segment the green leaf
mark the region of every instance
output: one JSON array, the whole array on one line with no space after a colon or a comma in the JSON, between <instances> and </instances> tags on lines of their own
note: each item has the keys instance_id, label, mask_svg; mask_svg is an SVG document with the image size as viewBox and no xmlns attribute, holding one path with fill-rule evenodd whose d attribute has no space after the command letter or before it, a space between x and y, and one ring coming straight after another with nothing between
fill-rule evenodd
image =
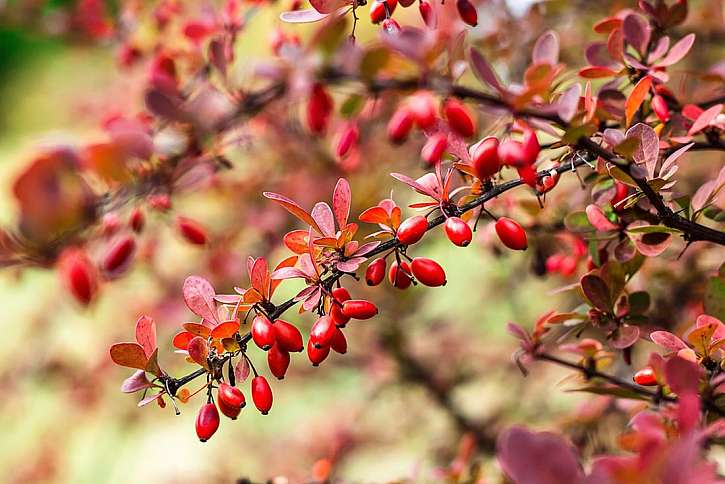
<instances>
[{"instance_id":1,"label":"green leaf","mask_svg":"<svg viewBox=\"0 0 725 484\"><path fill-rule=\"evenodd\" d=\"M359 112L364 105L365 100L361 95L353 94L346 99L342 104L340 109L340 113L343 117L347 118L351 118Z\"/></svg>"},{"instance_id":2,"label":"green leaf","mask_svg":"<svg viewBox=\"0 0 725 484\"><path fill-rule=\"evenodd\" d=\"M379 71L386 66L389 60L390 56L389 50L381 46L368 49L364 54L360 64L360 73L363 78L370 79L376 76Z\"/></svg>"},{"instance_id":3,"label":"green leaf","mask_svg":"<svg viewBox=\"0 0 725 484\"><path fill-rule=\"evenodd\" d=\"M585 211L576 211L567 215L564 220L564 223L567 229L573 232L591 232L595 230L589 221L587 215Z\"/></svg>"},{"instance_id":4,"label":"green leaf","mask_svg":"<svg viewBox=\"0 0 725 484\"><path fill-rule=\"evenodd\" d=\"M725 263L720 269L720 275L711 278L707 281L704 298L704 305L705 313L717 318L722 321L725 321Z\"/></svg>"},{"instance_id":5,"label":"green leaf","mask_svg":"<svg viewBox=\"0 0 725 484\"><path fill-rule=\"evenodd\" d=\"M660 225L645 225L643 226L639 226L627 229L627 232L632 233L638 234L653 233L667 233L674 234L681 232L677 229L676 229Z\"/></svg>"}]
</instances>

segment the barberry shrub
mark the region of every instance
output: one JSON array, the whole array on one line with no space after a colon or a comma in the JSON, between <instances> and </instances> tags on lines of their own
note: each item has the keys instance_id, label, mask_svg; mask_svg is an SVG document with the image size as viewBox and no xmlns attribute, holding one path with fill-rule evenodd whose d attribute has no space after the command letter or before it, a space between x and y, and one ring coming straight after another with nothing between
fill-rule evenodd
<instances>
[{"instance_id":1,"label":"barberry shrub","mask_svg":"<svg viewBox=\"0 0 725 484\"><path fill-rule=\"evenodd\" d=\"M597 39L587 44L553 30L537 32L527 47L526 64L501 76L495 39L486 39L485 27L507 36L497 1L418 2L417 13L409 1L311 0L309 8L293 1L271 34L272 59L259 65L241 86L235 71L247 56L236 49L257 9L273 9L273 5L225 0L203 8L180 8L180 2L160 1L149 7L121 1L119 61L124 70L145 64L143 111L132 116L114 115L104 120L105 140L80 147L63 147L40 153L12 188L21 208L18 227L3 234L5 265L55 267L68 293L82 306L93 305L107 285L153 257L152 229L166 223L178 241L209 257L208 265L223 274L231 235L213 230L214 222L192 217L175 206L174 195L186 191L216 191L243 204L232 209L245 213L229 233L241 232L244 219L258 209L286 227L275 241L284 246L284 256L249 256L234 268L246 268L246 280L218 290L208 277L189 275L179 292L189 311L169 344L158 345L154 318L142 314L135 324L134 341L112 344L109 355L116 364L135 370L122 384L122 392L142 394L140 404L197 406L196 435L203 443L252 410L271 418L286 399L273 397L296 359L317 367L355 347L355 326L380 324L386 310L375 298L403 298L413 291L448 291L447 260L434 260L427 252L431 239L441 239L463 261L481 245L503 255L521 252L536 273L563 281L557 293L568 294L569 306L553 308L534 322L511 322L506 326L518 346L512 358L524 377L541 361L569 370L566 389L594 395L597 415L615 411L627 416L618 439L621 452L584 454L581 444L560 433L534 431L514 423L482 429L455 412L456 422L467 432L455 461L438 476L450 480L483 479L481 468L472 464L473 447L495 453L501 472L514 482L716 482L719 474L709 452L724 441L725 342L725 167L721 156L725 126L722 62L708 68L706 54L693 61L700 39L688 19L688 1L644 0L586 25ZM288 160L287 169L305 172L310 158L325 158L305 180L332 192L317 202L302 183L280 183L265 165L270 156ZM257 141L266 153L251 162L261 175L224 186L232 150ZM79 2L78 21L90 38L108 39L115 29L112 14L95 2ZM392 169L391 177L364 177L372 162L403 153L419 166ZM408 356L397 356L411 367L407 377L426 382L442 406L450 408L449 388L430 379ZM359 211L349 178L358 181L362 192L373 184L392 194ZM174 377L159 361L171 347L195 369ZM361 8L368 9L375 37L364 41L356 35ZM160 33L153 46L145 46L129 18ZM329 479L331 462L320 461L313 471L317 480ZM290 299L275 296L281 285L298 288ZM315 23L313 36L300 36L299 23ZM292 309L305 316L304 326L290 320ZM317 150L299 149L301 139L314 141ZM236 199L252 187L256 197ZM662 278L668 270L683 282Z\"/></svg>"}]
</instances>

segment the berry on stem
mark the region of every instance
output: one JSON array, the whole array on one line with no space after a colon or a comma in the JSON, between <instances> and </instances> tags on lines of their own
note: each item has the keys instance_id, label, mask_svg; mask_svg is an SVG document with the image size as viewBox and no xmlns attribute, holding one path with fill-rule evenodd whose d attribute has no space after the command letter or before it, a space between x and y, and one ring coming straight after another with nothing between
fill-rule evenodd
<instances>
[{"instance_id":1,"label":"berry on stem","mask_svg":"<svg viewBox=\"0 0 725 484\"><path fill-rule=\"evenodd\" d=\"M397 144L403 143L407 138L412 128L414 120L414 117L410 110L403 108L399 108L392 116L387 125L387 134L390 141Z\"/></svg>"},{"instance_id":2,"label":"berry on stem","mask_svg":"<svg viewBox=\"0 0 725 484\"><path fill-rule=\"evenodd\" d=\"M409 218L402 222L397 230L396 235L401 244L406 245L411 245L417 243L426 233L428 226L427 218L421 215L417 215Z\"/></svg>"},{"instance_id":3,"label":"berry on stem","mask_svg":"<svg viewBox=\"0 0 725 484\"><path fill-rule=\"evenodd\" d=\"M126 236L113 243L103 259L102 268L107 273L112 273L119 271L128 266L132 258L136 248L136 243L134 238L130 236Z\"/></svg>"},{"instance_id":4,"label":"berry on stem","mask_svg":"<svg viewBox=\"0 0 725 484\"><path fill-rule=\"evenodd\" d=\"M443 108L443 112L449 124L450 128L464 138L470 138L475 134L476 128L476 124L474 119L465 106L461 102L454 98L450 98L445 101Z\"/></svg>"},{"instance_id":5,"label":"berry on stem","mask_svg":"<svg viewBox=\"0 0 725 484\"><path fill-rule=\"evenodd\" d=\"M264 314L258 314L253 320L251 328L252 339L258 347L265 351L269 350L275 344L276 338L275 326L272 323Z\"/></svg>"},{"instance_id":6,"label":"berry on stem","mask_svg":"<svg viewBox=\"0 0 725 484\"><path fill-rule=\"evenodd\" d=\"M315 321L310 331L309 341L317 348L329 347L335 334L336 325L333 319L329 316L322 316Z\"/></svg>"},{"instance_id":7,"label":"berry on stem","mask_svg":"<svg viewBox=\"0 0 725 484\"><path fill-rule=\"evenodd\" d=\"M637 371L633 377L634 382L640 385L645 386L653 386L657 385L656 375L651 367L646 367L638 371Z\"/></svg>"},{"instance_id":8,"label":"berry on stem","mask_svg":"<svg viewBox=\"0 0 725 484\"><path fill-rule=\"evenodd\" d=\"M197 435L201 442L205 442L211 438L218 429L220 421L219 413L216 407L213 403L207 403L201 407L198 413L195 426Z\"/></svg>"},{"instance_id":9,"label":"berry on stem","mask_svg":"<svg viewBox=\"0 0 725 484\"><path fill-rule=\"evenodd\" d=\"M272 406L273 400L272 392L269 384L264 376L255 376L252 380L251 386L252 388L252 397L256 407L263 415L267 415Z\"/></svg>"},{"instance_id":10,"label":"berry on stem","mask_svg":"<svg viewBox=\"0 0 725 484\"><path fill-rule=\"evenodd\" d=\"M380 284L384 279L387 266L386 260L383 258L377 258L368 265L366 272L365 279L368 286L376 286Z\"/></svg>"},{"instance_id":11,"label":"berry on stem","mask_svg":"<svg viewBox=\"0 0 725 484\"><path fill-rule=\"evenodd\" d=\"M421 150L421 158L429 164L434 165L439 162L448 145L447 135L443 133L437 133L428 138L428 139Z\"/></svg>"},{"instance_id":12,"label":"berry on stem","mask_svg":"<svg viewBox=\"0 0 725 484\"><path fill-rule=\"evenodd\" d=\"M281 319L274 322L274 328L276 337L276 341L280 348L288 352L301 352L304 348L301 333L295 326Z\"/></svg>"},{"instance_id":13,"label":"berry on stem","mask_svg":"<svg viewBox=\"0 0 725 484\"><path fill-rule=\"evenodd\" d=\"M364 320L369 319L378 314L378 308L372 303L366 300L348 300L343 303L342 312L347 317L360 320Z\"/></svg>"},{"instance_id":14,"label":"berry on stem","mask_svg":"<svg viewBox=\"0 0 725 484\"><path fill-rule=\"evenodd\" d=\"M196 245L203 245L207 243L208 237L206 230L202 225L195 221L185 217L179 216L177 219L177 227L182 237L190 243Z\"/></svg>"},{"instance_id":15,"label":"berry on stem","mask_svg":"<svg viewBox=\"0 0 725 484\"><path fill-rule=\"evenodd\" d=\"M478 22L477 12L474 5L468 0L457 0L456 6L460 17L465 23L471 26L476 26Z\"/></svg>"},{"instance_id":16,"label":"berry on stem","mask_svg":"<svg viewBox=\"0 0 725 484\"><path fill-rule=\"evenodd\" d=\"M336 328L335 335L331 343L330 348L336 352L340 354L345 354L347 351L347 342L343 332L340 328Z\"/></svg>"},{"instance_id":17,"label":"berry on stem","mask_svg":"<svg viewBox=\"0 0 725 484\"><path fill-rule=\"evenodd\" d=\"M414 277L421 283L430 287L438 287L446 284L446 277L444 269L435 261L429 258L421 257L415 257L411 263L411 269Z\"/></svg>"},{"instance_id":18,"label":"berry on stem","mask_svg":"<svg viewBox=\"0 0 725 484\"><path fill-rule=\"evenodd\" d=\"M500 217L495 224L495 229L498 236L502 243L507 247L514 250L526 250L528 246L526 233L519 223L507 217Z\"/></svg>"},{"instance_id":19,"label":"berry on stem","mask_svg":"<svg viewBox=\"0 0 725 484\"><path fill-rule=\"evenodd\" d=\"M444 230L446 235L453 244L460 247L465 247L469 245L473 236L472 231L469 225L459 217L449 217L444 224Z\"/></svg>"},{"instance_id":20,"label":"berry on stem","mask_svg":"<svg viewBox=\"0 0 725 484\"><path fill-rule=\"evenodd\" d=\"M484 180L491 177L497 173L501 166L498 150L499 142L496 137L487 137L475 146L472 155L472 163L478 178Z\"/></svg>"},{"instance_id":21,"label":"berry on stem","mask_svg":"<svg viewBox=\"0 0 725 484\"><path fill-rule=\"evenodd\" d=\"M269 368L272 374L277 378L283 380L290 363L290 353L280 348L280 344L274 344L267 354L267 359Z\"/></svg>"},{"instance_id":22,"label":"berry on stem","mask_svg":"<svg viewBox=\"0 0 725 484\"><path fill-rule=\"evenodd\" d=\"M402 290L406 289L411 285L412 281L410 268L407 262L403 261L394 261L388 272L389 281L392 286Z\"/></svg>"},{"instance_id":23,"label":"berry on stem","mask_svg":"<svg viewBox=\"0 0 725 484\"><path fill-rule=\"evenodd\" d=\"M330 352L330 346L326 346L321 348L316 348L310 339L308 340L307 349L308 358L314 367L318 366L326 359Z\"/></svg>"}]
</instances>

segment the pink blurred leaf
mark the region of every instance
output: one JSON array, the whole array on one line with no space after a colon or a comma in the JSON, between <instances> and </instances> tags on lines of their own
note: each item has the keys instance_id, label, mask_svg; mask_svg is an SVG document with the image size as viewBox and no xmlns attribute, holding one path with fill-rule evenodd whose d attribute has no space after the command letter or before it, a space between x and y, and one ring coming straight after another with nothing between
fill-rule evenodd
<instances>
[{"instance_id":1,"label":"pink blurred leaf","mask_svg":"<svg viewBox=\"0 0 725 484\"><path fill-rule=\"evenodd\" d=\"M666 67L675 64L685 57L692 47L696 37L694 33L690 33L675 43L664 58L657 62L657 66L662 67Z\"/></svg>"},{"instance_id":2,"label":"pink blurred leaf","mask_svg":"<svg viewBox=\"0 0 725 484\"><path fill-rule=\"evenodd\" d=\"M183 296L188 308L195 314L203 318L214 325L219 323L218 316L216 312L216 306L214 302L215 290L209 281L199 276L190 276L184 281L183 290Z\"/></svg>"},{"instance_id":3,"label":"pink blurred leaf","mask_svg":"<svg viewBox=\"0 0 725 484\"><path fill-rule=\"evenodd\" d=\"M290 23L310 23L319 21L325 19L330 14L321 13L313 9L304 9L300 10L288 11L280 13L280 19L285 22Z\"/></svg>"},{"instance_id":4,"label":"pink blurred leaf","mask_svg":"<svg viewBox=\"0 0 725 484\"><path fill-rule=\"evenodd\" d=\"M663 173L667 173L669 170L681 156L685 154L695 143L690 143L682 147L681 147L669 155L663 163L660 172Z\"/></svg>"},{"instance_id":5,"label":"pink blurred leaf","mask_svg":"<svg viewBox=\"0 0 725 484\"><path fill-rule=\"evenodd\" d=\"M483 55L478 52L477 50L472 48L470 54L473 71L477 78L497 91L501 93L505 92L505 91L498 79L493 69Z\"/></svg>"},{"instance_id":6,"label":"pink blurred leaf","mask_svg":"<svg viewBox=\"0 0 725 484\"><path fill-rule=\"evenodd\" d=\"M110 347L110 354L112 361L118 365L141 370L145 370L148 359L142 346L137 343L116 343Z\"/></svg>"},{"instance_id":7,"label":"pink blurred leaf","mask_svg":"<svg viewBox=\"0 0 725 484\"><path fill-rule=\"evenodd\" d=\"M309 276L300 269L295 267L286 267L275 270L272 274L272 279L276 280L280 280L296 278L306 278Z\"/></svg>"},{"instance_id":8,"label":"pink blurred leaf","mask_svg":"<svg viewBox=\"0 0 725 484\"><path fill-rule=\"evenodd\" d=\"M374 242L370 242L362 245L355 251L354 255L359 257L360 256L364 256L379 246L381 242L380 241L376 241Z\"/></svg>"},{"instance_id":9,"label":"pink blurred leaf","mask_svg":"<svg viewBox=\"0 0 725 484\"><path fill-rule=\"evenodd\" d=\"M421 194L429 196L433 198L438 199L438 195L431 189L423 185L422 184L406 175L398 173L391 173L391 176L400 181L408 185L415 190Z\"/></svg>"},{"instance_id":10,"label":"pink blurred leaf","mask_svg":"<svg viewBox=\"0 0 725 484\"><path fill-rule=\"evenodd\" d=\"M578 110L581 93L581 84L575 83L567 89L557 102L557 113L565 122L570 122Z\"/></svg>"},{"instance_id":11,"label":"pink blurred leaf","mask_svg":"<svg viewBox=\"0 0 725 484\"><path fill-rule=\"evenodd\" d=\"M246 358L242 357L237 363L234 368L235 377L237 384L244 383L247 379L250 373L250 366Z\"/></svg>"},{"instance_id":12,"label":"pink blurred leaf","mask_svg":"<svg viewBox=\"0 0 725 484\"><path fill-rule=\"evenodd\" d=\"M687 345L677 336L670 332L660 330L662 331L655 331L650 334L650 339L656 344L663 347L675 352L687 348Z\"/></svg>"},{"instance_id":13,"label":"pink blurred leaf","mask_svg":"<svg viewBox=\"0 0 725 484\"><path fill-rule=\"evenodd\" d=\"M353 258L343 261L337 263L336 266L337 269L343 272L353 273L358 269L361 264L367 260L365 257L353 257Z\"/></svg>"},{"instance_id":14,"label":"pink blurred leaf","mask_svg":"<svg viewBox=\"0 0 725 484\"><path fill-rule=\"evenodd\" d=\"M559 53L559 42L558 35L553 31L549 30L540 36L535 43L532 54L533 63L544 63L554 65L558 63Z\"/></svg>"},{"instance_id":15,"label":"pink blurred leaf","mask_svg":"<svg viewBox=\"0 0 725 484\"><path fill-rule=\"evenodd\" d=\"M327 14L331 13L341 8L352 4L351 0L310 0L310 4L316 11L320 13Z\"/></svg>"},{"instance_id":16,"label":"pink blurred leaf","mask_svg":"<svg viewBox=\"0 0 725 484\"><path fill-rule=\"evenodd\" d=\"M617 329L616 338L610 341L611 347L618 349L623 349L632 346L638 339L640 334L640 330L638 327L624 324L624 325Z\"/></svg>"},{"instance_id":17,"label":"pink blurred leaf","mask_svg":"<svg viewBox=\"0 0 725 484\"><path fill-rule=\"evenodd\" d=\"M257 290L263 298L268 299L269 279L268 273L269 275L267 260L263 257L258 257L255 261L252 267L250 278L250 282L253 288Z\"/></svg>"},{"instance_id":18,"label":"pink blurred leaf","mask_svg":"<svg viewBox=\"0 0 725 484\"><path fill-rule=\"evenodd\" d=\"M700 371L698 364L677 356L665 360L665 377L668 384L673 391L678 394L692 393L697 394L699 385Z\"/></svg>"},{"instance_id":19,"label":"pink blurred leaf","mask_svg":"<svg viewBox=\"0 0 725 484\"><path fill-rule=\"evenodd\" d=\"M718 104L709 108L701 113L693 124L687 134L691 136L699 132L705 128L719 115L723 108L723 104Z\"/></svg>"},{"instance_id":20,"label":"pink blurred leaf","mask_svg":"<svg viewBox=\"0 0 725 484\"><path fill-rule=\"evenodd\" d=\"M142 316L137 320L135 334L136 340L143 348L147 358L151 356L157 347L156 332L156 328L154 320L147 316Z\"/></svg>"},{"instance_id":21,"label":"pink blurred leaf","mask_svg":"<svg viewBox=\"0 0 725 484\"><path fill-rule=\"evenodd\" d=\"M558 436L548 432L534 433L522 427L514 426L501 433L497 441L497 459L504 473L514 482L521 484L582 484L584 476L573 447Z\"/></svg>"},{"instance_id":22,"label":"pink blurred leaf","mask_svg":"<svg viewBox=\"0 0 725 484\"><path fill-rule=\"evenodd\" d=\"M146 397L143 399L138 403L138 407L142 407L152 402L157 400L162 397L165 393L164 391L159 392L161 393L151 395Z\"/></svg>"}]
</instances>

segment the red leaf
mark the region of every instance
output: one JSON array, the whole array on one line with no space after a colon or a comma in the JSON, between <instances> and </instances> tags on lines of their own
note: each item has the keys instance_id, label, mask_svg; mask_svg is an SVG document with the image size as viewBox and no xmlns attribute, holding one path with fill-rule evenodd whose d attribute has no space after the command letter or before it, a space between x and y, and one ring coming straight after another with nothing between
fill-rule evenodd
<instances>
[{"instance_id":1,"label":"red leaf","mask_svg":"<svg viewBox=\"0 0 725 484\"><path fill-rule=\"evenodd\" d=\"M189 342L195 337L191 332L186 331L182 331L173 336L172 344L175 348L186 351L188 347Z\"/></svg>"},{"instance_id":2,"label":"red leaf","mask_svg":"<svg viewBox=\"0 0 725 484\"><path fill-rule=\"evenodd\" d=\"M142 347L147 357L151 357L154 351L157 347L156 332L156 328L154 320L147 316L142 316L137 320L135 334L136 340Z\"/></svg>"},{"instance_id":3,"label":"red leaf","mask_svg":"<svg viewBox=\"0 0 725 484\"><path fill-rule=\"evenodd\" d=\"M196 336L201 336L205 338L209 336L211 331L210 328L201 324L190 322L181 324L183 328L190 333Z\"/></svg>"},{"instance_id":4,"label":"red leaf","mask_svg":"<svg viewBox=\"0 0 725 484\"><path fill-rule=\"evenodd\" d=\"M191 276L186 278L183 287L183 296L188 308L195 314L214 324L218 324L219 322L214 301L215 291L213 287L209 281L199 276Z\"/></svg>"},{"instance_id":5,"label":"red leaf","mask_svg":"<svg viewBox=\"0 0 725 484\"><path fill-rule=\"evenodd\" d=\"M250 278L250 282L253 288L257 290L261 294L264 299L268 299L269 283L269 275L268 266L265 258L261 257L256 259L252 267Z\"/></svg>"},{"instance_id":6,"label":"red leaf","mask_svg":"<svg viewBox=\"0 0 725 484\"><path fill-rule=\"evenodd\" d=\"M717 104L702 112L698 117L688 132L688 135L692 136L707 127L710 123L713 120L719 115L723 108L723 104Z\"/></svg>"},{"instance_id":7,"label":"red leaf","mask_svg":"<svg viewBox=\"0 0 725 484\"><path fill-rule=\"evenodd\" d=\"M283 240L286 247L296 254L303 254L307 252L308 244L308 231L304 230L296 230L289 232L285 235Z\"/></svg>"},{"instance_id":8,"label":"red leaf","mask_svg":"<svg viewBox=\"0 0 725 484\"><path fill-rule=\"evenodd\" d=\"M207 359L209 353L209 349L206 338L201 337L197 336L190 341L188 345L188 352L190 357L198 364L208 370L209 369Z\"/></svg>"},{"instance_id":9,"label":"red leaf","mask_svg":"<svg viewBox=\"0 0 725 484\"><path fill-rule=\"evenodd\" d=\"M389 215L382 207L376 206L367 209L358 217L360 221L367 223L374 224L386 224L388 221Z\"/></svg>"},{"instance_id":10,"label":"red leaf","mask_svg":"<svg viewBox=\"0 0 725 484\"><path fill-rule=\"evenodd\" d=\"M411 178L406 175L397 173L391 173L391 176L400 181L408 185L420 193L431 197L437 200L439 198L437 194L431 189L423 185L417 181Z\"/></svg>"},{"instance_id":11,"label":"red leaf","mask_svg":"<svg viewBox=\"0 0 725 484\"><path fill-rule=\"evenodd\" d=\"M607 67L597 66L591 66L579 70L579 76L585 78L592 79L616 76L617 71Z\"/></svg>"},{"instance_id":12,"label":"red leaf","mask_svg":"<svg viewBox=\"0 0 725 484\"><path fill-rule=\"evenodd\" d=\"M118 343L111 346L110 351L111 359L117 364L121 366L143 370L145 370L148 360L143 348L139 343Z\"/></svg>"},{"instance_id":13,"label":"red leaf","mask_svg":"<svg viewBox=\"0 0 725 484\"><path fill-rule=\"evenodd\" d=\"M343 178L340 178L335 187L333 194L333 211L339 227L341 228L346 227L350 211L351 201L351 191L350 186L347 180Z\"/></svg>"},{"instance_id":14,"label":"red leaf","mask_svg":"<svg viewBox=\"0 0 725 484\"><path fill-rule=\"evenodd\" d=\"M270 192L264 192L263 195L267 198L279 204L289 212L321 234L323 233L311 215L307 212L295 202L281 195Z\"/></svg>"},{"instance_id":15,"label":"red leaf","mask_svg":"<svg viewBox=\"0 0 725 484\"><path fill-rule=\"evenodd\" d=\"M645 52L651 36L651 30L648 21L640 15L632 13L625 17L622 26L624 36L627 42L635 48L638 52L643 53Z\"/></svg>"},{"instance_id":16,"label":"red leaf","mask_svg":"<svg viewBox=\"0 0 725 484\"><path fill-rule=\"evenodd\" d=\"M231 320L223 322L214 328L211 332L210 336L214 339L219 339L228 338L232 337L235 333L237 333L240 327L240 323L236 320Z\"/></svg>"},{"instance_id":17,"label":"red leaf","mask_svg":"<svg viewBox=\"0 0 725 484\"><path fill-rule=\"evenodd\" d=\"M292 267L296 264L298 260L298 256L292 256L287 258L282 261L276 266L275 271L284 268L288 267ZM270 299L274 293L276 289L282 281L280 280L276 280L272 279L270 285Z\"/></svg>"}]
</instances>

